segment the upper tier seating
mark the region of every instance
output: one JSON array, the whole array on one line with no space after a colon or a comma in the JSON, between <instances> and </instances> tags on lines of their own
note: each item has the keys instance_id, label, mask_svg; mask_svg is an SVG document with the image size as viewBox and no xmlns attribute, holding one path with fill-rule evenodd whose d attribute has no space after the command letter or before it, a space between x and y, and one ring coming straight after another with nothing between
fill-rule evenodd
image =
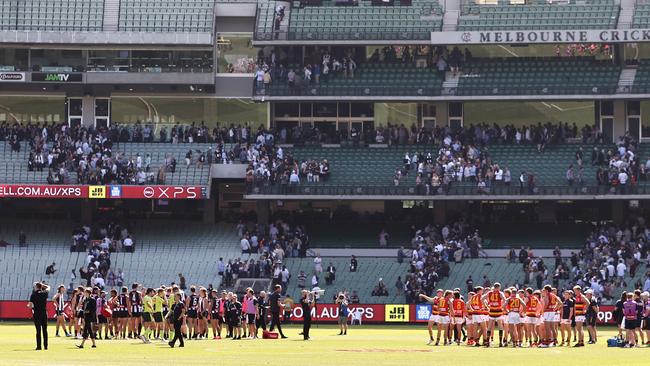
<instances>
[{"instance_id":1,"label":"upper tier seating","mask_svg":"<svg viewBox=\"0 0 650 366\"><path fill-rule=\"evenodd\" d=\"M636 4L634 11L634 14L632 28L646 28L650 27L650 4Z\"/></svg>"},{"instance_id":2,"label":"upper tier seating","mask_svg":"<svg viewBox=\"0 0 650 366\"><path fill-rule=\"evenodd\" d=\"M433 96L440 95L442 82L441 78L431 69L420 68L407 64L378 64L369 63L360 64L354 74L354 78L346 77L343 73L337 74L331 73L327 79L321 78L320 84L308 84L300 83L293 87L289 87L286 81L277 81L271 84L270 90L265 90L266 94L278 96L295 95L344 96ZM294 64L293 69L299 76L303 69Z\"/></svg>"},{"instance_id":3,"label":"upper tier seating","mask_svg":"<svg viewBox=\"0 0 650 366\"><path fill-rule=\"evenodd\" d=\"M459 78L458 95L515 95L528 94L532 95L543 94L611 94L615 92L620 74L620 67L609 62L596 61L589 58L531 59L521 58L509 58L505 59L483 59L470 61L463 67L463 75Z\"/></svg>"},{"instance_id":4,"label":"upper tier seating","mask_svg":"<svg viewBox=\"0 0 650 366\"><path fill-rule=\"evenodd\" d=\"M431 152L434 156L439 148L431 146L403 146L387 148L327 148L310 146L289 148L299 160L310 159L322 160L327 159L331 169L330 177L318 183L301 182L300 189L315 188L304 194L341 194L354 195L356 187L370 188L375 187L389 187L393 185L393 176L395 169L403 167L403 159L405 152ZM565 176L568 166L575 163L575 152L582 145L584 154L583 181L585 186L597 186L596 172L598 167L591 164L590 155L594 145L556 144L548 145L543 153L538 153L535 145L507 145L495 144L487 147L494 163L498 163L502 167L507 166L511 172L513 185L516 191L519 174L523 171L534 174L536 187L554 187L561 190L567 187ZM450 194L477 194L475 182L453 182ZM636 153L644 162L650 155L650 146L641 143ZM415 187L415 174L402 179L400 186ZM606 151L615 149L614 145L597 145L597 147ZM638 185L645 185L647 181L639 181Z\"/></svg>"},{"instance_id":5,"label":"upper tier seating","mask_svg":"<svg viewBox=\"0 0 650 366\"><path fill-rule=\"evenodd\" d=\"M288 38L292 40L356 40L360 39L373 40L392 39L429 40L431 31L441 31L442 23L442 8L438 0L413 0L411 6L400 6L397 0L394 6L373 6L370 1L358 1L358 6L337 6L333 0L324 0L322 6L307 6L303 8L295 7L291 8ZM258 38L268 40L273 39L273 32L275 1L265 2L260 3L257 31Z\"/></svg>"},{"instance_id":6,"label":"upper tier seating","mask_svg":"<svg viewBox=\"0 0 650 366\"><path fill-rule=\"evenodd\" d=\"M213 17L214 0L160 0L156 1L148 0L121 0L119 19L119 31L125 31L148 32L212 32L214 15Z\"/></svg>"},{"instance_id":7,"label":"upper tier seating","mask_svg":"<svg viewBox=\"0 0 650 366\"><path fill-rule=\"evenodd\" d=\"M608 29L616 27L620 7L612 0L591 0L586 4L549 4L542 0L536 0L532 4L518 5L503 4L495 5L468 5L463 8L458 27L458 31L519 30L564 30L587 29Z\"/></svg>"},{"instance_id":8,"label":"upper tier seating","mask_svg":"<svg viewBox=\"0 0 650 366\"><path fill-rule=\"evenodd\" d=\"M101 31L103 24L104 0L0 0L0 30L39 31Z\"/></svg>"}]
</instances>

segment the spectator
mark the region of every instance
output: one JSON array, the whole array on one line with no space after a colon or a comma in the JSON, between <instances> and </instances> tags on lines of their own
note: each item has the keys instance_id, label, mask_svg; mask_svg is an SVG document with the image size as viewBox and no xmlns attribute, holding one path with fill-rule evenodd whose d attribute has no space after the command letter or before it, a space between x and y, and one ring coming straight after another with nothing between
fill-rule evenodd
<instances>
[{"instance_id":1,"label":"spectator","mask_svg":"<svg viewBox=\"0 0 650 366\"><path fill-rule=\"evenodd\" d=\"M331 262L330 262L326 270L326 275L325 273L326 279L326 284L329 285L333 284L336 278L336 269Z\"/></svg>"},{"instance_id":2,"label":"spectator","mask_svg":"<svg viewBox=\"0 0 650 366\"><path fill-rule=\"evenodd\" d=\"M387 247L388 243L389 234L388 233L385 229L382 229L379 235L379 246L383 248L383 247Z\"/></svg>"},{"instance_id":3,"label":"spectator","mask_svg":"<svg viewBox=\"0 0 650 366\"><path fill-rule=\"evenodd\" d=\"M123 247L125 252L132 253L134 252L134 243L130 235L127 235L122 242Z\"/></svg>"},{"instance_id":4,"label":"spectator","mask_svg":"<svg viewBox=\"0 0 650 366\"><path fill-rule=\"evenodd\" d=\"M350 261L350 272L356 272L358 269L358 262L355 256L356 255L352 255Z\"/></svg>"},{"instance_id":5,"label":"spectator","mask_svg":"<svg viewBox=\"0 0 650 366\"><path fill-rule=\"evenodd\" d=\"M388 296L388 291L386 286L383 281L383 278L379 278L378 284L375 286L371 294L373 296Z\"/></svg>"},{"instance_id":6,"label":"spectator","mask_svg":"<svg viewBox=\"0 0 650 366\"><path fill-rule=\"evenodd\" d=\"M56 264L53 262L48 266L47 267L45 273L48 276L55 274L57 271L55 267Z\"/></svg>"},{"instance_id":7,"label":"spectator","mask_svg":"<svg viewBox=\"0 0 650 366\"><path fill-rule=\"evenodd\" d=\"M27 239L26 234L22 231L20 231L18 238L19 247L26 247L27 245Z\"/></svg>"}]
</instances>

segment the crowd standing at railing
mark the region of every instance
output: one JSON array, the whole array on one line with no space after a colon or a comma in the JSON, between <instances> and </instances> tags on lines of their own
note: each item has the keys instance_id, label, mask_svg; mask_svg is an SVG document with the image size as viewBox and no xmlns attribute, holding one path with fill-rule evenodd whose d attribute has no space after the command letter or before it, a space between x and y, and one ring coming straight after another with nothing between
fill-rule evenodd
<instances>
[{"instance_id":1,"label":"crowd standing at railing","mask_svg":"<svg viewBox=\"0 0 650 366\"><path fill-rule=\"evenodd\" d=\"M477 258L485 255L482 246L482 239L477 230L473 230L466 221L462 220L439 227L428 225L415 231L411 244L410 263L409 270L405 277L403 292L407 303L417 302L419 294L431 295L435 293L437 284L441 279L449 276L450 272L449 262L461 263L466 257ZM400 249L400 253L404 253L404 249Z\"/></svg>"}]
</instances>

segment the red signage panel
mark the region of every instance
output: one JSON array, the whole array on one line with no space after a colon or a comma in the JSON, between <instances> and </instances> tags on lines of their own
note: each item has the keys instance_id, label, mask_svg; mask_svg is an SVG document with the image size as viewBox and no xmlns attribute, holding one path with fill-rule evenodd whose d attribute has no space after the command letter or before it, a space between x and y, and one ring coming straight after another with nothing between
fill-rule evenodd
<instances>
[{"instance_id":1,"label":"red signage panel","mask_svg":"<svg viewBox=\"0 0 650 366\"><path fill-rule=\"evenodd\" d=\"M29 198L88 198L88 186L58 185L32 185L10 184L0 184L0 197Z\"/></svg>"},{"instance_id":2,"label":"red signage panel","mask_svg":"<svg viewBox=\"0 0 650 366\"><path fill-rule=\"evenodd\" d=\"M106 186L102 185L98 186L78 185L40 185L18 184L0 184L0 198L41 198L64 199L84 199L88 198L95 199L202 199L207 198L207 186L182 186L150 185L146 186L140 185L112 185Z\"/></svg>"},{"instance_id":3,"label":"red signage panel","mask_svg":"<svg viewBox=\"0 0 650 366\"><path fill-rule=\"evenodd\" d=\"M140 199L202 199L207 196L206 191L207 187L199 186L163 186L159 185L147 186L139 186L141 185L131 186L124 185L122 186L108 186L107 192L108 192L107 198Z\"/></svg>"},{"instance_id":4,"label":"red signage panel","mask_svg":"<svg viewBox=\"0 0 650 366\"><path fill-rule=\"evenodd\" d=\"M357 312L361 312L362 322L379 323L384 322L384 314L385 304L368 304L364 305L360 304L349 304L349 310L350 314ZM339 307L335 304L323 304L317 303L315 307L311 311L312 321L319 322L337 322L339 315ZM295 305L291 315L291 320L299 321L303 319L303 310L299 305Z\"/></svg>"}]
</instances>

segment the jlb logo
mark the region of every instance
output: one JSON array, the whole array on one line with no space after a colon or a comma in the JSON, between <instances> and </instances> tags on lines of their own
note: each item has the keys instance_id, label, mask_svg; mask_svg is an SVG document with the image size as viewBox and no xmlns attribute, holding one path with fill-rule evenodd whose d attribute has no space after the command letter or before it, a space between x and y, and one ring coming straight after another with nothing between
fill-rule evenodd
<instances>
[{"instance_id":1,"label":"jlb logo","mask_svg":"<svg viewBox=\"0 0 650 366\"><path fill-rule=\"evenodd\" d=\"M101 199L106 198L106 187L104 186L89 186L89 198L96 199Z\"/></svg>"},{"instance_id":2,"label":"jlb logo","mask_svg":"<svg viewBox=\"0 0 650 366\"><path fill-rule=\"evenodd\" d=\"M409 322L409 305L400 305L387 304L385 307L385 322Z\"/></svg>"}]
</instances>

